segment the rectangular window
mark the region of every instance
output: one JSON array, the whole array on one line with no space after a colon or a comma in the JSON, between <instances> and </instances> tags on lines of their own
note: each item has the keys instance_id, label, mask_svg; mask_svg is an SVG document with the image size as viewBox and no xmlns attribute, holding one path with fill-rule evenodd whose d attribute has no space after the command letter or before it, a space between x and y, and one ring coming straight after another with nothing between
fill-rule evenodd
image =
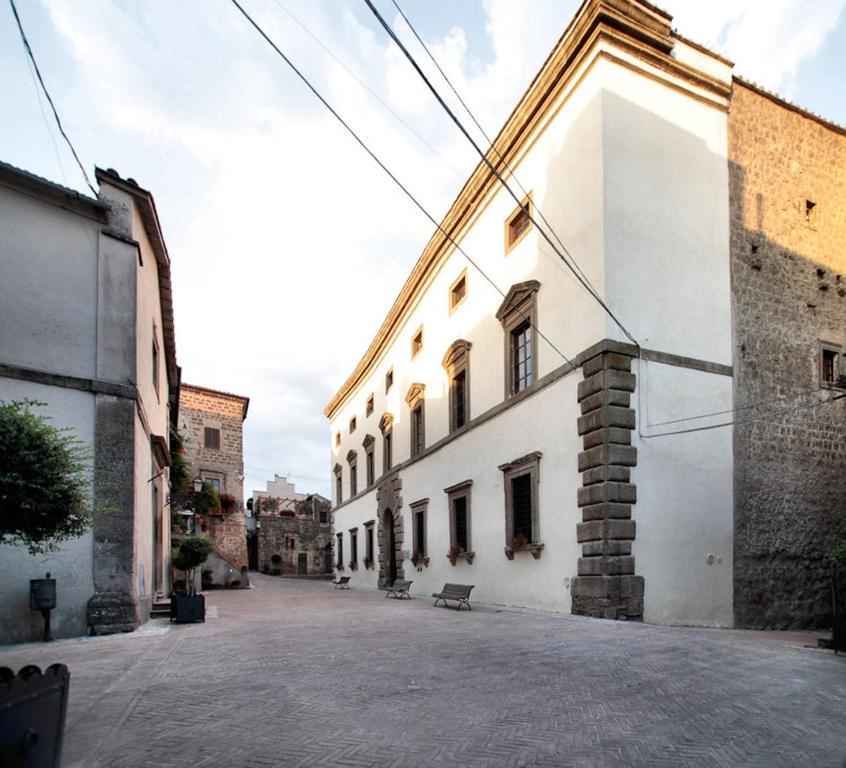
<instances>
[{"instance_id":1,"label":"rectangular window","mask_svg":"<svg viewBox=\"0 0 846 768\"><path fill-rule=\"evenodd\" d=\"M453 377L451 384L452 387L451 400L453 411L452 415L453 429L457 429L463 427L466 423L467 418L466 407L467 396L466 387L466 371L462 370Z\"/></svg>"},{"instance_id":2,"label":"rectangular window","mask_svg":"<svg viewBox=\"0 0 846 768\"><path fill-rule=\"evenodd\" d=\"M411 412L411 455L416 456L423 452L425 445L424 405L423 402L421 402L413 408Z\"/></svg>"},{"instance_id":3,"label":"rectangular window","mask_svg":"<svg viewBox=\"0 0 846 768\"><path fill-rule=\"evenodd\" d=\"M350 496L355 496L357 493L357 465L355 461L350 464Z\"/></svg>"},{"instance_id":4,"label":"rectangular window","mask_svg":"<svg viewBox=\"0 0 846 768\"><path fill-rule=\"evenodd\" d=\"M412 339L412 358L416 356L422 350L423 346L423 330L422 326L414 335Z\"/></svg>"},{"instance_id":5,"label":"rectangular window","mask_svg":"<svg viewBox=\"0 0 846 768\"><path fill-rule=\"evenodd\" d=\"M350 420L349 426L349 430L350 434L354 433L356 429L357 425L357 421L356 417L352 417Z\"/></svg>"},{"instance_id":6,"label":"rectangular window","mask_svg":"<svg viewBox=\"0 0 846 768\"><path fill-rule=\"evenodd\" d=\"M414 513L415 522L414 525L415 553L424 557L426 556L426 542L425 509Z\"/></svg>"},{"instance_id":7,"label":"rectangular window","mask_svg":"<svg viewBox=\"0 0 846 768\"><path fill-rule=\"evenodd\" d=\"M385 392L388 393L393 385L393 370L391 367L386 374L385 379Z\"/></svg>"},{"instance_id":8,"label":"rectangular window","mask_svg":"<svg viewBox=\"0 0 846 768\"><path fill-rule=\"evenodd\" d=\"M335 501L337 507L342 501L343 496L342 493L342 470L340 466L336 466L334 471L335 477Z\"/></svg>"},{"instance_id":9,"label":"rectangular window","mask_svg":"<svg viewBox=\"0 0 846 768\"><path fill-rule=\"evenodd\" d=\"M319 520L320 524L328 524L328 513L327 509L322 505L319 511Z\"/></svg>"},{"instance_id":10,"label":"rectangular window","mask_svg":"<svg viewBox=\"0 0 846 768\"><path fill-rule=\"evenodd\" d=\"M511 331L511 361L512 393L517 393L526 389L533 383L533 347L532 326L527 319Z\"/></svg>"},{"instance_id":11,"label":"rectangular window","mask_svg":"<svg viewBox=\"0 0 846 768\"><path fill-rule=\"evenodd\" d=\"M220 478L203 477L203 485L209 485L213 490L219 494L221 490L221 482Z\"/></svg>"},{"instance_id":12,"label":"rectangular window","mask_svg":"<svg viewBox=\"0 0 846 768\"><path fill-rule=\"evenodd\" d=\"M505 254L509 253L528 233L532 227L533 207L532 197L530 193L512 213L506 221L505 234Z\"/></svg>"},{"instance_id":13,"label":"rectangular window","mask_svg":"<svg viewBox=\"0 0 846 768\"><path fill-rule=\"evenodd\" d=\"M513 518L513 525L512 536L521 537L528 543L533 542L532 519L532 479L529 473L512 478L511 487Z\"/></svg>"},{"instance_id":14,"label":"rectangular window","mask_svg":"<svg viewBox=\"0 0 846 768\"><path fill-rule=\"evenodd\" d=\"M341 532L336 535L337 542L336 549L337 549L336 556L336 565L338 569L343 569L343 536Z\"/></svg>"},{"instance_id":15,"label":"rectangular window","mask_svg":"<svg viewBox=\"0 0 846 768\"><path fill-rule=\"evenodd\" d=\"M384 433L383 442L383 472L386 473L392 468L392 433L389 431Z\"/></svg>"},{"instance_id":16,"label":"rectangular window","mask_svg":"<svg viewBox=\"0 0 846 768\"><path fill-rule=\"evenodd\" d=\"M366 417L372 414L374 410L374 395L372 394L367 398L366 407Z\"/></svg>"},{"instance_id":17,"label":"rectangular window","mask_svg":"<svg viewBox=\"0 0 846 768\"><path fill-rule=\"evenodd\" d=\"M339 447L341 443L341 433L337 432L335 436L335 447Z\"/></svg>"},{"instance_id":18,"label":"rectangular window","mask_svg":"<svg viewBox=\"0 0 846 768\"><path fill-rule=\"evenodd\" d=\"M837 386L838 384L841 372L841 347L837 345L826 343L821 343L820 348L820 380L821 386Z\"/></svg>"},{"instance_id":19,"label":"rectangular window","mask_svg":"<svg viewBox=\"0 0 846 768\"><path fill-rule=\"evenodd\" d=\"M454 311L463 301L465 299L467 291L467 284L466 269L450 287L449 298L449 306L450 312Z\"/></svg>"},{"instance_id":20,"label":"rectangular window","mask_svg":"<svg viewBox=\"0 0 846 768\"><path fill-rule=\"evenodd\" d=\"M448 496L448 501L450 532L450 549L453 554L458 555L466 552L468 562L472 562L473 555L472 550L471 523L471 500L472 480L467 480L454 486L444 489Z\"/></svg>"},{"instance_id":21,"label":"rectangular window","mask_svg":"<svg viewBox=\"0 0 846 768\"><path fill-rule=\"evenodd\" d=\"M375 470L374 453L372 448L366 452L366 476L367 486L369 487L373 485L375 481Z\"/></svg>"},{"instance_id":22,"label":"rectangular window","mask_svg":"<svg viewBox=\"0 0 846 768\"><path fill-rule=\"evenodd\" d=\"M350 564L354 569L357 565L358 560L357 543L357 529L350 529L350 552L351 562Z\"/></svg>"},{"instance_id":23,"label":"rectangular window","mask_svg":"<svg viewBox=\"0 0 846 768\"><path fill-rule=\"evenodd\" d=\"M374 529L373 522L365 524L365 534L366 538L365 541L366 553L365 558L372 564L374 560L374 537L373 533Z\"/></svg>"},{"instance_id":24,"label":"rectangular window","mask_svg":"<svg viewBox=\"0 0 846 768\"><path fill-rule=\"evenodd\" d=\"M220 430L216 428L206 427L204 429L204 447L208 449L220 450Z\"/></svg>"},{"instance_id":25,"label":"rectangular window","mask_svg":"<svg viewBox=\"0 0 846 768\"><path fill-rule=\"evenodd\" d=\"M158 343L155 337L155 326L153 327L154 337L152 347L152 379L157 396L159 395L159 350Z\"/></svg>"}]
</instances>

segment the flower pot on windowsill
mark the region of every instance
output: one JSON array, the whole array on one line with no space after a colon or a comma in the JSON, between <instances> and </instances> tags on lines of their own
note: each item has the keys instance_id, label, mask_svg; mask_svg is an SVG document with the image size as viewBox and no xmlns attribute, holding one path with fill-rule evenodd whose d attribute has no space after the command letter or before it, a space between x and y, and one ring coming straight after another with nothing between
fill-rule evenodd
<instances>
[{"instance_id":1,"label":"flower pot on windowsill","mask_svg":"<svg viewBox=\"0 0 846 768\"><path fill-rule=\"evenodd\" d=\"M417 553L411 557L411 561L414 566L420 570L424 567L428 567L430 560L430 558L421 554Z\"/></svg>"},{"instance_id":2,"label":"flower pot on windowsill","mask_svg":"<svg viewBox=\"0 0 846 768\"><path fill-rule=\"evenodd\" d=\"M366 558L363 561L363 565L366 570L372 569L373 567L373 563L370 559Z\"/></svg>"},{"instance_id":3,"label":"flower pot on windowsill","mask_svg":"<svg viewBox=\"0 0 846 768\"><path fill-rule=\"evenodd\" d=\"M349 569L352 571L356 571L358 566L357 567L357 563L353 562L350 562L349 565Z\"/></svg>"},{"instance_id":4,"label":"flower pot on windowsill","mask_svg":"<svg viewBox=\"0 0 846 768\"><path fill-rule=\"evenodd\" d=\"M468 564L472 564L475 556L475 552L469 552L457 549L456 547L451 547L446 556L454 567L458 559L464 559Z\"/></svg>"}]
</instances>

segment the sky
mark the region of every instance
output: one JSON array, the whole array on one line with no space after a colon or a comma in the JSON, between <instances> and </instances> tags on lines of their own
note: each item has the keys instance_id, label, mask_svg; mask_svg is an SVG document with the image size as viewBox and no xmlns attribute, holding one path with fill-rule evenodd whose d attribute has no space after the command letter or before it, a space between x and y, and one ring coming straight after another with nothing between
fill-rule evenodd
<instances>
[{"instance_id":1,"label":"sky","mask_svg":"<svg viewBox=\"0 0 846 768\"><path fill-rule=\"evenodd\" d=\"M254 31L229 0L16 0L23 24L56 107L90 177L96 164L133 178L154 194L172 263L177 355L184 381L251 397L244 434L245 490L259 489L276 473L290 476L300 490L329 494L330 432L322 410L361 358L433 231L432 225L396 189ZM438 219L444 214L477 161L474 154L360 0L241 0L246 9ZM835 122L846 126L846 0L663 0L680 33L734 60L736 72ZM579 6L575 0L397 0L490 136L496 133ZM35 83L8 4L0 2L0 159L85 193L87 189ZM389 0L373 0L415 54L422 53Z\"/></svg>"}]
</instances>

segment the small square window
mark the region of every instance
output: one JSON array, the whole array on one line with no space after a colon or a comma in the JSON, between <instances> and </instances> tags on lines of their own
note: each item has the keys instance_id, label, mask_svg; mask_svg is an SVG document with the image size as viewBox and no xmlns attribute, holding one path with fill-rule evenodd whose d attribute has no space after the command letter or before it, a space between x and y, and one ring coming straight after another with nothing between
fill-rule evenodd
<instances>
[{"instance_id":1,"label":"small square window","mask_svg":"<svg viewBox=\"0 0 846 768\"><path fill-rule=\"evenodd\" d=\"M811 228L815 228L817 216L817 204L813 201L805 199L804 211L806 222Z\"/></svg>"},{"instance_id":2,"label":"small square window","mask_svg":"<svg viewBox=\"0 0 846 768\"><path fill-rule=\"evenodd\" d=\"M449 304L450 312L454 311L463 301L466 297L467 291L467 284L466 269L453 284L450 289L449 300Z\"/></svg>"},{"instance_id":3,"label":"small square window","mask_svg":"<svg viewBox=\"0 0 846 768\"><path fill-rule=\"evenodd\" d=\"M840 386L841 372L841 365L842 351L840 346L826 343L822 343L820 347L820 382L821 386Z\"/></svg>"},{"instance_id":4,"label":"small square window","mask_svg":"<svg viewBox=\"0 0 846 768\"><path fill-rule=\"evenodd\" d=\"M204 429L204 447L208 449L219 450L220 448L220 430L216 428L206 427Z\"/></svg>"},{"instance_id":5,"label":"small square window","mask_svg":"<svg viewBox=\"0 0 846 768\"><path fill-rule=\"evenodd\" d=\"M367 398L366 407L366 417L372 414L374 410L374 395L372 394Z\"/></svg>"},{"instance_id":6,"label":"small square window","mask_svg":"<svg viewBox=\"0 0 846 768\"><path fill-rule=\"evenodd\" d=\"M393 385L393 370L391 367L386 374L385 379L385 390L387 394Z\"/></svg>"},{"instance_id":7,"label":"small square window","mask_svg":"<svg viewBox=\"0 0 846 768\"><path fill-rule=\"evenodd\" d=\"M506 254L518 244L528 233L532 228L533 208L532 198L530 193L512 213L506 221L505 242L505 250Z\"/></svg>"},{"instance_id":8,"label":"small square window","mask_svg":"<svg viewBox=\"0 0 846 768\"><path fill-rule=\"evenodd\" d=\"M339 447L341 443L341 433L337 432L335 436L335 447Z\"/></svg>"},{"instance_id":9,"label":"small square window","mask_svg":"<svg viewBox=\"0 0 846 768\"><path fill-rule=\"evenodd\" d=\"M353 416L350 420L349 427L349 431L351 434L355 432L357 425L357 418Z\"/></svg>"},{"instance_id":10,"label":"small square window","mask_svg":"<svg viewBox=\"0 0 846 768\"><path fill-rule=\"evenodd\" d=\"M414 335L412 339L412 358L416 356L423 348L423 328L421 327Z\"/></svg>"}]
</instances>

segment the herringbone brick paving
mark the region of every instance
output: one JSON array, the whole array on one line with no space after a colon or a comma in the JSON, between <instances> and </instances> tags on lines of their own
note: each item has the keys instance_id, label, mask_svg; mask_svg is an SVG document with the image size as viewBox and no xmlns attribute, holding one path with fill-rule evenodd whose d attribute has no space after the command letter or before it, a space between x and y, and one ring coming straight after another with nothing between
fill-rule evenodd
<instances>
[{"instance_id":1,"label":"herringbone brick paving","mask_svg":"<svg viewBox=\"0 0 846 768\"><path fill-rule=\"evenodd\" d=\"M0 665L63 662L71 668L71 690L63 765L174 768L302 766L398 766L531 766L768 767L846 766L846 658L802 647L802 640L775 634L687 629L609 622L535 611L480 607L471 612L433 608L425 597L409 601L386 600L374 591L334 591L329 584L256 577L254 590L209 593L207 603L218 607L219 617L201 625L170 626L156 620L134 635L0 649Z\"/></svg>"}]
</instances>

